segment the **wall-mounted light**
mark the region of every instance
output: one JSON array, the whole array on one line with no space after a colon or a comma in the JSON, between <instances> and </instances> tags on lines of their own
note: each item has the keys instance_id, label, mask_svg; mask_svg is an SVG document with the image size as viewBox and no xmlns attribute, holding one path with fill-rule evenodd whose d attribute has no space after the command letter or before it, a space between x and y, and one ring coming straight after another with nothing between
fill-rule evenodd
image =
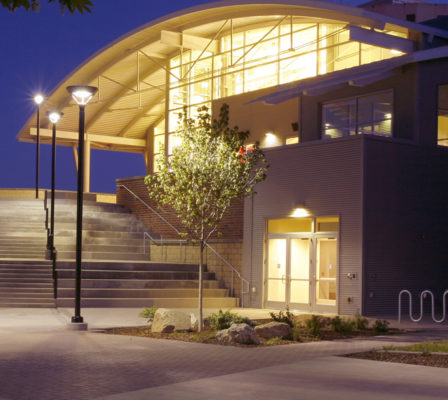
<instances>
[{"instance_id":1,"label":"wall-mounted light","mask_svg":"<svg viewBox=\"0 0 448 400\"><path fill-rule=\"evenodd\" d=\"M306 217L310 215L309 210L306 208L304 203L296 203L294 207L292 212L290 216L296 218Z\"/></svg>"}]
</instances>

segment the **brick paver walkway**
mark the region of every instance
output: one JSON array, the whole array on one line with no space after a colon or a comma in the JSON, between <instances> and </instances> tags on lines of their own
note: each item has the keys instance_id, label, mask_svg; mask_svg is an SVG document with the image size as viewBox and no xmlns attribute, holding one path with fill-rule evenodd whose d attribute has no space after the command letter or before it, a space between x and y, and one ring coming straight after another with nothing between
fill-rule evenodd
<instances>
[{"instance_id":1,"label":"brick paver walkway","mask_svg":"<svg viewBox=\"0 0 448 400\"><path fill-rule=\"evenodd\" d=\"M447 337L447 330L422 333L405 336L400 335L366 340L359 339L259 348L242 348L133 337L108 335L89 332L72 332L59 329L43 332L36 329L29 331L17 327L12 331L0 329L0 400L41 400L47 399L68 400L105 398L109 400L158 399L256 398L261 399L326 398L345 393L345 399L358 398L360 389L365 398L400 398L409 392L409 384L414 385L409 399L426 398L444 398L436 395L441 391L448 394L448 379L442 379L441 386L431 385L432 379L448 376L448 371L444 369L408 366L342 358L335 355L381 347L392 342L421 341L422 337L441 338ZM381 394L381 387L389 389L392 397L368 397ZM396 379L392 376L398 372L402 373ZM400 385L400 381L410 383Z\"/></svg>"}]
</instances>

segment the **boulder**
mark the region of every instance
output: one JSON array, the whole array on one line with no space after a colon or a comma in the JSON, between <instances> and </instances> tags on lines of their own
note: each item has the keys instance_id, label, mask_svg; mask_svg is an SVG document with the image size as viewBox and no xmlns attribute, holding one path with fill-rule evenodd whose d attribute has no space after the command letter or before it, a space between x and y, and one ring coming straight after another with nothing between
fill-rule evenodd
<instances>
[{"instance_id":1,"label":"boulder","mask_svg":"<svg viewBox=\"0 0 448 400\"><path fill-rule=\"evenodd\" d=\"M247 324L243 323L239 324L231 324L230 328L219 331L216 335L216 339L221 343L225 344L229 343L250 344L259 344L260 342L259 338L257 334L253 328Z\"/></svg>"},{"instance_id":2,"label":"boulder","mask_svg":"<svg viewBox=\"0 0 448 400\"><path fill-rule=\"evenodd\" d=\"M159 308L155 313L151 328L152 332L167 333L175 331L191 330L191 319L190 315L186 313L179 310L174 310Z\"/></svg>"},{"instance_id":3,"label":"boulder","mask_svg":"<svg viewBox=\"0 0 448 400\"><path fill-rule=\"evenodd\" d=\"M259 325L254 328L255 332L261 337L267 339L278 337L285 339L291 339L293 334L292 328L286 323L278 322L273 321L265 324Z\"/></svg>"}]
</instances>

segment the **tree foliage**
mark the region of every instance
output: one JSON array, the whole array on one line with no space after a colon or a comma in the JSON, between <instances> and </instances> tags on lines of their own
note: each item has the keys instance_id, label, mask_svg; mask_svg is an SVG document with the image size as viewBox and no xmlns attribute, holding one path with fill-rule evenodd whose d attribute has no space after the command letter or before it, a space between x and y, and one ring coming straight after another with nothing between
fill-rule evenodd
<instances>
[{"instance_id":1,"label":"tree foliage","mask_svg":"<svg viewBox=\"0 0 448 400\"><path fill-rule=\"evenodd\" d=\"M206 107L199 109L197 119L186 118L185 114L181 114L181 126L177 133L177 137L181 145L177 147L168 159L163 154L158 161L159 174L147 176L146 181L150 196L161 205L167 205L173 208L190 238L204 243L218 230L220 222L234 200L250 196L253 192L256 184L265 179L268 166L262 151L256 143L249 149L244 148L244 141L249 137L249 132L238 131L238 127L229 128L229 108L225 104L221 109L219 119L212 122Z\"/></svg>"},{"instance_id":2,"label":"tree foliage","mask_svg":"<svg viewBox=\"0 0 448 400\"><path fill-rule=\"evenodd\" d=\"M67 9L72 15L77 11L82 14L86 12L90 13L93 6L92 2L89 0L48 0L49 3L54 3L57 1L60 5L62 13ZM15 11L15 10L20 8L24 8L28 11L32 11L36 12L39 11L40 4L40 0L0 0L0 4L4 7L11 11Z\"/></svg>"},{"instance_id":3,"label":"tree foliage","mask_svg":"<svg viewBox=\"0 0 448 400\"><path fill-rule=\"evenodd\" d=\"M145 180L151 198L162 206L170 205L181 222L189 239L197 242L200 246L199 321L202 325L202 275L203 253L207 241L214 235L219 233L219 225L233 201L253 195L256 184L264 180L268 167L264 154L257 143L249 148L243 145L249 136L249 132L240 131L237 127L229 128L229 107L224 103L218 119L212 121L206 107L199 108L197 119L187 118L185 110L180 116L180 127L176 134L180 144L168 159L161 148L162 157L158 160L158 174L147 176Z\"/></svg>"}]
</instances>

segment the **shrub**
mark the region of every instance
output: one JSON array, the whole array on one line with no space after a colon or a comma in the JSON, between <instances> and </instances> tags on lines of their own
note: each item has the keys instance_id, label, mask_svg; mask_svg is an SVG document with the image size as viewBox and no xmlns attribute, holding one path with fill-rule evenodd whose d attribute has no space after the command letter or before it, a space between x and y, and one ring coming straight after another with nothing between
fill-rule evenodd
<instances>
[{"instance_id":1,"label":"shrub","mask_svg":"<svg viewBox=\"0 0 448 400\"><path fill-rule=\"evenodd\" d=\"M295 324L293 328L293 340L296 341L301 341L301 328L300 324Z\"/></svg>"},{"instance_id":2,"label":"shrub","mask_svg":"<svg viewBox=\"0 0 448 400\"><path fill-rule=\"evenodd\" d=\"M368 320L360 315L358 311L355 315L354 320L354 324L356 329L361 330L366 330L368 327Z\"/></svg>"},{"instance_id":3,"label":"shrub","mask_svg":"<svg viewBox=\"0 0 448 400\"><path fill-rule=\"evenodd\" d=\"M310 319L306 321L306 327L309 333L313 336L319 336L322 326L322 321L320 317L316 315L312 315Z\"/></svg>"},{"instance_id":4,"label":"shrub","mask_svg":"<svg viewBox=\"0 0 448 400\"><path fill-rule=\"evenodd\" d=\"M274 337L270 339L266 342L269 345L276 345L281 343L282 338L280 337Z\"/></svg>"},{"instance_id":5,"label":"shrub","mask_svg":"<svg viewBox=\"0 0 448 400\"><path fill-rule=\"evenodd\" d=\"M278 312L280 313L271 312L269 313L272 321L280 322L288 324L292 329L294 326L294 316L289 310L287 307L285 312L281 311Z\"/></svg>"},{"instance_id":6,"label":"shrub","mask_svg":"<svg viewBox=\"0 0 448 400\"><path fill-rule=\"evenodd\" d=\"M158 309L159 308L155 306L149 307L151 308L145 307L139 314L139 316L147 319L147 323L153 322L155 314Z\"/></svg>"},{"instance_id":7,"label":"shrub","mask_svg":"<svg viewBox=\"0 0 448 400\"><path fill-rule=\"evenodd\" d=\"M354 325L353 321L344 320L342 319L339 316L333 317L330 322L330 326L333 331L336 332L344 334L348 334L353 332Z\"/></svg>"},{"instance_id":8,"label":"shrub","mask_svg":"<svg viewBox=\"0 0 448 400\"><path fill-rule=\"evenodd\" d=\"M219 314L213 313L208 317L209 326L217 330L221 330L229 328L232 324L245 323L252 326L254 325L254 322L247 318L234 313L232 313L228 310L224 312L220 309L218 313Z\"/></svg>"},{"instance_id":9,"label":"shrub","mask_svg":"<svg viewBox=\"0 0 448 400\"><path fill-rule=\"evenodd\" d=\"M386 320L375 320L375 322L373 326L373 329L378 333L385 333L389 331L389 322Z\"/></svg>"}]
</instances>

